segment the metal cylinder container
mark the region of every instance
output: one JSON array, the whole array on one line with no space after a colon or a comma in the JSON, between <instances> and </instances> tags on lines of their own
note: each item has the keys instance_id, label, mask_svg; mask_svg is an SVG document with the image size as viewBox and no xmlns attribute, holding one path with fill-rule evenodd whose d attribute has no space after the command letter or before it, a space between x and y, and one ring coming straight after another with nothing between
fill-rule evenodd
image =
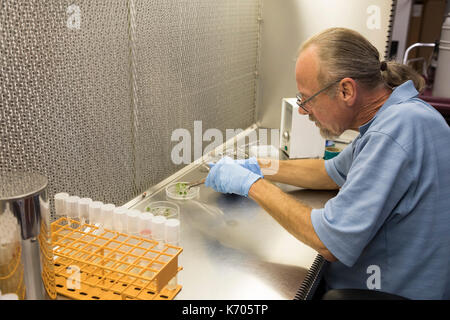
<instances>
[{"instance_id":1,"label":"metal cylinder container","mask_svg":"<svg viewBox=\"0 0 450 320\"><path fill-rule=\"evenodd\" d=\"M4 294L16 294L19 299L40 300L56 297L54 282L53 259L50 232L50 214L47 190L47 178L38 173L18 172L0 173L0 291Z\"/></svg>"}]
</instances>

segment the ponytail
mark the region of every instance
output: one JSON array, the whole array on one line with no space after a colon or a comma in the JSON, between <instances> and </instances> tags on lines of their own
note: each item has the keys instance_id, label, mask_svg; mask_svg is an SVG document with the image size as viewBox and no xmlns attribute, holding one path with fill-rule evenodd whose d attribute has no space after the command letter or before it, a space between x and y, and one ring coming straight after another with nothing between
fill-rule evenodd
<instances>
[{"instance_id":1,"label":"ponytail","mask_svg":"<svg viewBox=\"0 0 450 320\"><path fill-rule=\"evenodd\" d=\"M413 81L415 87L419 93L423 92L425 88L425 82L424 78L420 75L412 68L406 65L398 63L394 61L389 61L384 71L382 69L381 74L384 81L388 86L392 88L396 87L409 80Z\"/></svg>"}]
</instances>

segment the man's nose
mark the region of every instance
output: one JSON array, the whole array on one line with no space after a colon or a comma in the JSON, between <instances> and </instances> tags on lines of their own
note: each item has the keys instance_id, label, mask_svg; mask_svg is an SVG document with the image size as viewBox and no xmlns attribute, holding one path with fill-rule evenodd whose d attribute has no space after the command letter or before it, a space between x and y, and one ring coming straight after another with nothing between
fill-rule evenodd
<instances>
[{"instance_id":1,"label":"man's nose","mask_svg":"<svg viewBox=\"0 0 450 320\"><path fill-rule=\"evenodd\" d=\"M299 107L298 110L299 114L304 115L308 115L309 113L310 112L306 112L303 108Z\"/></svg>"}]
</instances>

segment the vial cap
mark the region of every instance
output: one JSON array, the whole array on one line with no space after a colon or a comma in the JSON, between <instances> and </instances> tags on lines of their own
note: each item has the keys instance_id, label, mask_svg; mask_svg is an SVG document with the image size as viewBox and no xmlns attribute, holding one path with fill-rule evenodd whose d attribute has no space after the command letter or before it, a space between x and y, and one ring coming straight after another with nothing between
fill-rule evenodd
<instances>
[{"instance_id":1,"label":"vial cap","mask_svg":"<svg viewBox=\"0 0 450 320\"><path fill-rule=\"evenodd\" d=\"M153 216L153 214L145 212L146 213L142 213L139 215L139 219L142 221L146 222L150 220L152 220Z\"/></svg>"},{"instance_id":2,"label":"vial cap","mask_svg":"<svg viewBox=\"0 0 450 320\"><path fill-rule=\"evenodd\" d=\"M116 215L125 215L127 212L127 208L123 207L116 207L115 209L114 207L113 213Z\"/></svg>"},{"instance_id":3,"label":"vial cap","mask_svg":"<svg viewBox=\"0 0 450 320\"><path fill-rule=\"evenodd\" d=\"M115 208L115 205L113 204L104 204L101 206L101 210L102 214L105 214L112 215Z\"/></svg>"}]
</instances>

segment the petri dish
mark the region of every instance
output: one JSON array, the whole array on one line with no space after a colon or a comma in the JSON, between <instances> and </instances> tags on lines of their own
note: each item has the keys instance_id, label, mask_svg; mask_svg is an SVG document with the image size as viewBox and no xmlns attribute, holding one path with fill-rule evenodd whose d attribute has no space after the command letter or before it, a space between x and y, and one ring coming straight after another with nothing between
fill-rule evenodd
<instances>
[{"instance_id":1,"label":"petri dish","mask_svg":"<svg viewBox=\"0 0 450 320\"><path fill-rule=\"evenodd\" d=\"M246 144L242 145L238 145L236 157L236 159L246 159L250 158L249 151L251 147L259 145L258 144L257 140L256 142L250 142Z\"/></svg>"},{"instance_id":2,"label":"petri dish","mask_svg":"<svg viewBox=\"0 0 450 320\"><path fill-rule=\"evenodd\" d=\"M171 184L166 187L166 196L172 199L177 200L187 200L196 198L199 194L199 187L194 187L187 189L186 191L184 186L182 186L189 183L187 182L178 182Z\"/></svg>"},{"instance_id":3,"label":"petri dish","mask_svg":"<svg viewBox=\"0 0 450 320\"><path fill-rule=\"evenodd\" d=\"M236 153L234 147L229 147L224 150L213 150L209 155L208 163L209 162L215 163L217 162L224 157L227 156L233 159L237 158L236 157Z\"/></svg>"},{"instance_id":4,"label":"petri dish","mask_svg":"<svg viewBox=\"0 0 450 320\"><path fill-rule=\"evenodd\" d=\"M155 216L163 216L167 218L167 219L174 218L179 218L179 212L180 210L178 205L172 202L168 201L155 201L157 202L152 202L145 208L145 212L147 212L151 213Z\"/></svg>"},{"instance_id":5,"label":"petri dish","mask_svg":"<svg viewBox=\"0 0 450 320\"><path fill-rule=\"evenodd\" d=\"M249 155L250 157L263 158L274 159L278 160L279 158L279 149L272 145L251 145L249 149Z\"/></svg>"}]
</instances>

